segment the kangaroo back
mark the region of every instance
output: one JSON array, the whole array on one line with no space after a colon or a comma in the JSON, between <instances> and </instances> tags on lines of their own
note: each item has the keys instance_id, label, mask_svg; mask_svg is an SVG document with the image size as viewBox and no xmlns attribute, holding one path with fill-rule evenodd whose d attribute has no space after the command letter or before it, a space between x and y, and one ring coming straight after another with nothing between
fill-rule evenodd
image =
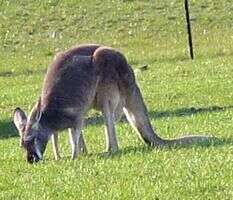
<instances>
[{"instance_id":1,"label":"kangaroo back","mask_svg":"<svg viewBox=\"0 0 233 200\"><path fill-rule=\"evenodd\" d=\"M128 92L129 89L135 85L136 81L135 80L135 76L133 70L129 64L128 64L126 59L124 55L122 53L115 49L108 47L103 47L100 47L94 52L93 57L93 62L95 65L98 71L99 76L100 76L103 83L111 83L113 82L117 84L120 88L121 92Z\"/></svg>"}]
</instances>

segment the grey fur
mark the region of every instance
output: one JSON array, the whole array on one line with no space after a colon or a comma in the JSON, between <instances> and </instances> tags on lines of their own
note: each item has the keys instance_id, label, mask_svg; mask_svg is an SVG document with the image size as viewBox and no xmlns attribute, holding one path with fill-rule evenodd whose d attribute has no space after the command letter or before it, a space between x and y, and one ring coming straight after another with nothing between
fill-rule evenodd
<instances>
[{"instance_id":1,"label":"grey fur","mask_svg":"<svg viewBox=\"0 0 233 200\"><path fill-rule=\"evenodd\" d=\"M60 54L55 58L45 77L41 97L31 113L26 125L22 141L27 153L27 160L30 162L37 162L40 158L36 144L42 156L49 139L52 135L55 158L59 158L57 142L57 131L68 128L70 129L70 135L72 150L72 159L76 158L79 152L78 148L82 151L86 151L85 143L81 131L84 117L88 111L92 108L102 111L106 127L106 147L107 151L118 151L118 143L115 131L115 121L120 117L123 109L128 120L145 143L153 147L182 145L209 139L209 137L203 136L192 136L169 140L160 138L152 128L148 115L148 112L135 79L134 73L123 54L116 50L108 47L102 47L98 45L83 45ZM17 121L15 121L16 126L18 127Z\"/></svg>"}]
</instances>

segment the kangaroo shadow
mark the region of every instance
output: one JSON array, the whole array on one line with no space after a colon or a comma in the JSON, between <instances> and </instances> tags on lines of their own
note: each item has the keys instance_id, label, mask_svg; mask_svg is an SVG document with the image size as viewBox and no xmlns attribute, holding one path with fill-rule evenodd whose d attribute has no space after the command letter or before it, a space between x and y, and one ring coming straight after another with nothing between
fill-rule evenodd
<instances>
[{"instance_id":1,"label":"kangaroo shadow","mask_svg":"<svg viewBox=\"0 0 233 200\"><path fill-rule=\"evenodd\" d=\"M47 69L40 69L34 70L26 69L26 70L19 72L14 72L9 70L7 71L1 71L0 73L0 77L6 78L11 77L15 77L23 75L27 75L40 74L45 74L46 70Z\"/></svg>"},{"instance_id":2,"label":"kangaroo shadow","mask_svg":"<svg viewBox=\"0 0 233 200\"><path fill-rule=\"evenodd\" d=\"M220 112L233 108L233 106L225 106L221 107L217 106L209 106L211 107L201 108L190 107L188 108L179 108L174 110L156 111L150 111L148 116L152 119L157 119L171 117L182 117L189 116L201 113ZM14 125L12 121L8 121L6 120L4 121L0 121L0 140L3 139L7 139L13 137L18 136L18 134ZM97 116L87 118L84 124L93 126L94 125L101 125L104 123L103 118L101 115L95 115ZM125 117L123 117L120 121L120 123L127 123L127 121Z\"/></svg>"},{"instance_id":3,"label":"kangaroo shadow","mask_svg":"<svg viewBox=\"0 0 233 200\"><path fill-rule=\"evenodd\" d=\"M106 152L102 153L98 153L96 154L98 158L102 159L117 158L124 156L128 154L144 154L149 153L156 150L168 151L172 149L184 149L201 148L214 147L218 147L228 145L232 146L233 144L233 138L212 138L211 140L203 142L196 143L191 145L187 145L170 147L149 147L145 145L136 146L129 146L119 150L117 152L113 153Z\"/></svg>"},{"instance_id":4,"label":"kangaroo shadow","mask_svg":"<svg viewBox=\"0 0 233 200\"><path fill-rule=\"evenodd\" d=\"M202 113L221 112L226 111L224 110L232 109L233 107L233 106L225 106L221 107L217 106L211 106L209 107L203 108L193 107L183 108L179 108L174 110L156 111L149 111L149 118L152 119L157 119L171 117L184 117ZM100 115L96 115L96 116L88 118L85 120L85 124L88 125L102 125L104 122L103 117ZM127 121L125 117L121 117L123 118L119 121L122 123L126 123Z\"/></svg>"},{"instance_id":5,"label":"kangaroo shadow","mask_svg":"<svg viewBox=\"0 0 233 200\"><path fill-rule=\"evenodd\" d=\"M211 107L201 108L190 107L186 108L179 108L175 110L157 111L153 111L149 112L149 114L150 118L155 119L171 117L181 117L190 116L195 114L204 113L221 112L226 110L231 109L233 108L233 106L225 106L221 107L217 106L209 106Z\"/></svg>"},{"instance_id":6,"label":"kangaroo shadow","mask_svg":"<svg viewBox=\"0 0 233 200\"><path fill-rule=\"evenodd\" d=\"M14 125L13 122L9 121L0 121L0 140L3 139L8 139L12 137L18 136L18 134Z\"/></svg>"}]
</instances>

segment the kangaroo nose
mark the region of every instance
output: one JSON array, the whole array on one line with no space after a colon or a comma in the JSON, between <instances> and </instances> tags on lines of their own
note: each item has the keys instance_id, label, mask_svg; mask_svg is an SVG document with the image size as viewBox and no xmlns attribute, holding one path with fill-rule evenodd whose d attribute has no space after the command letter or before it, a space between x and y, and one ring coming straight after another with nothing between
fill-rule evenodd
<instances>
[{"instance_id":1,"label":"kangaroo nose","mask_svg":"<svg viewBox=\"0 0 233 200\"><path fill-rule=\"evenodd\" d=\"M29 163L31 164L39 162L40 159L38 155L36 154L29 154L27 157L28 164Z\"/></svg>"}]
</instances>

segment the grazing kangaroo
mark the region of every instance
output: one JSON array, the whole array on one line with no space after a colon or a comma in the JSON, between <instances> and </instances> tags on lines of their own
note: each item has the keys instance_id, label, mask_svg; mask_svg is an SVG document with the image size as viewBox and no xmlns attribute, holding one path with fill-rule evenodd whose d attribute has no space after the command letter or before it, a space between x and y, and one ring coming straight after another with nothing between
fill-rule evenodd
<instances>
[{"instance_id":1,"label":"grazing kangaroo","mask_svg":"<svg viewBox=\"0 0 233 200\"><path fill-rule=\"evenodd\" d=\"M28 119L23 111L18 107L14 113L14 122L21 135L21 145L25 148L27 155L27 161L31 163L41 160L47 144L50 137L52 137L55 158L58 158L57 135L57 131L69 128L72 151L72 159L76 158L78 153L86 151L85 143L81 133L84 117L88 110L92 108L102 111L106 127L107 151L116 151L118 147L114 124L118 117L120 118L122 109L123 110L129 122L136 130L143 141L150 146L158 147L184 145L209 139L209 136L190 136L169 140L160 138L153 130L149 119L148 112L135 79L134 73L123 54L116 50L111 48L97 45L83 45L67 51L56 56L48 70L44 80L41 96L29 115Z\"/></svg>"}]
</instances>

